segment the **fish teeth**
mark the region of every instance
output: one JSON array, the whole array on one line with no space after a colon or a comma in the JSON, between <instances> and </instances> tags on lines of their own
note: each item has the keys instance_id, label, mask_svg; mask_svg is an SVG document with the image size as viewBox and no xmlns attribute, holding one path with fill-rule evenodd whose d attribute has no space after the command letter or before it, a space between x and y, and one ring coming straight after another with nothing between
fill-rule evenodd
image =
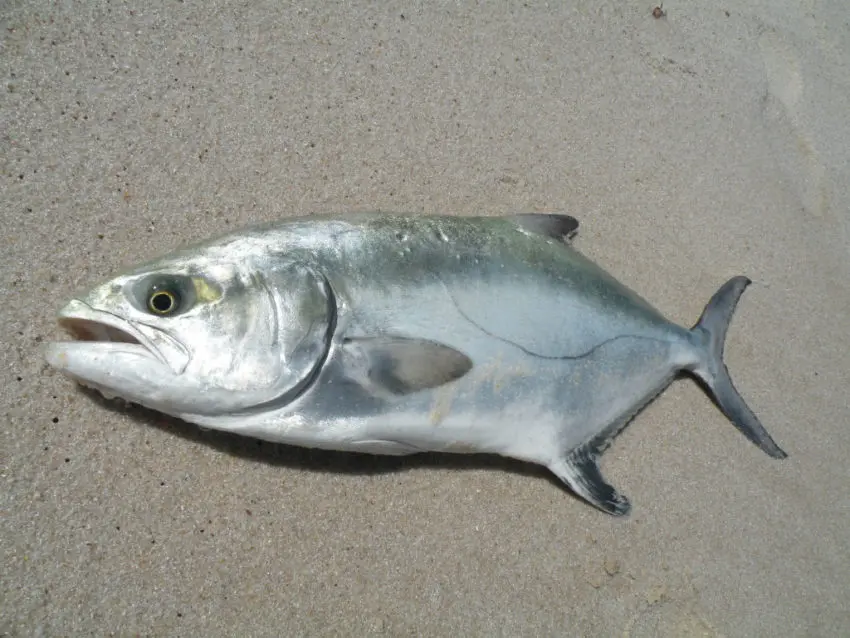
<instances>
[{"instance_id":1,"label":"fish teeth","mask_svg":"<svg viewBox=\"0 0 850 638\"><path fill-rule=\"evenodd\" d=\"M81 379L77 381L82 385L98 392L107 401L119 403L123 405L128 405L128 403L125 399L102 387L94 384L87 383Z\"/></svg>"}]
</instances>

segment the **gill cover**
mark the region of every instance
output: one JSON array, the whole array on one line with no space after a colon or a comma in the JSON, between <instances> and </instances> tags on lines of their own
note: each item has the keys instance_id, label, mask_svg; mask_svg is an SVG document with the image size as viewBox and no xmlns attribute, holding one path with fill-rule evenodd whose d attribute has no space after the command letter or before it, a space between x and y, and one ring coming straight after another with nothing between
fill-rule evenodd
<instances>
[{"instance_id":1,"label":"gill cover","mask_svg":"<svg viewBox=\"0 0 850 638\"><path fill-rule=\"evenodd\" d=\"M315 380L327 358L336 324L336 304L333 292L325 277L304 264L289 264L272 270L252 272L246 286L252 293L243 300L249 302L250 311L228 305L227 292L220 305L219 330L224 346L233 349L227 371L203 370L203 361L186 369L191 374L197 367L197 375L204 382L203 393L213 400L185 406L184 413L207 416L242 415L282 408L302 394Z\"/></svg>"},{"instance_id":2,"label":"gill cover","mask_svg":"<svg viewBox=\"0 0 850 638\"><path fill-rule=\"evenodd\" d=\"M284 392L262 403L258 402L251 407L258 410L267 409L271 404L284 405L300 395L315 379L327 360L336 326L337 314L336 301L329 282L323 276L307 266L296 265L274 273L271 279L257 274L256 278L272 300L273 322L277 329L281 376L285 382L279 386Z\"/></svg>"}]
</instances>

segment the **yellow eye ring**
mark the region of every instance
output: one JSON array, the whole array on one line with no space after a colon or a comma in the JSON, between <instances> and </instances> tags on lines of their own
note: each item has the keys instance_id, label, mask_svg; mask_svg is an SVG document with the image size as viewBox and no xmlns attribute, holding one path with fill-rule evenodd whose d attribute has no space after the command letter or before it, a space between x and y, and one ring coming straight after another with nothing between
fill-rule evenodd
<instances>
[{"instance_id":1,"label":"yellow eye ring","mask_svg":"<svg viewBox=\"0 0 850 638\"><path fill-rule=\"evenodd\" d=\"M160 290L152 293L149 298L148 303L149 310L154 314L162 316L167 315L175 311L178 305L178 300L176 296L173 292L165 290Z\"/></svg>"}]
</instances>

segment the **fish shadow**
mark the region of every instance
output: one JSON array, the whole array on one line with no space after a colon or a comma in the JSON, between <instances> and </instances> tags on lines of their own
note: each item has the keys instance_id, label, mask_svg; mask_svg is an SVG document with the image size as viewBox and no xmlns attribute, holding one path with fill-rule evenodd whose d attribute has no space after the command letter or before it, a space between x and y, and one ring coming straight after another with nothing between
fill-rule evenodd
<instances>
[{"instance_id":1,"label":"fish shadow","mask_svg":"<svg viewBox=\"0 0 850 638\"><path fill-rule=\"evenodd\" d=\"M251 437L203 428L177 418L134 404L128 404L104 398L98 391L79 386L79 391L102 408L129 417L143 427L152 427L191 442L206 445L231 456L262 464L318 472L357 475L372 475L398 473L423 468L462 470L491 470L544 479L577 499L549 470L539 465L496 455L480 453L460 454L425 452L403 456L379 455L308 448L265 441Z\"/></svg>"}]
</instances>

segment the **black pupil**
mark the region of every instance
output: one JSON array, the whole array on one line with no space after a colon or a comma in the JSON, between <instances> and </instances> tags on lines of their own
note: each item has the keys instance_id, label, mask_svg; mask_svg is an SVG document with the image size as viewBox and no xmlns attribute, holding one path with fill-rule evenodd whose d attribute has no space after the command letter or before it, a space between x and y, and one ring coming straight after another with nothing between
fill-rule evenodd
<instances>
[{"instance_id":1,"label":"black pupil","mask_svg":"<svg viewBox=\"0 0 850 638\"><path fill-rule=\"evenodd\" d=\"M168 312L174 307L174 299L170 294L163 292L158 292L153 295L151 302L152 307L157 311L163 313Z\"/></svg>"}]
</instances>

